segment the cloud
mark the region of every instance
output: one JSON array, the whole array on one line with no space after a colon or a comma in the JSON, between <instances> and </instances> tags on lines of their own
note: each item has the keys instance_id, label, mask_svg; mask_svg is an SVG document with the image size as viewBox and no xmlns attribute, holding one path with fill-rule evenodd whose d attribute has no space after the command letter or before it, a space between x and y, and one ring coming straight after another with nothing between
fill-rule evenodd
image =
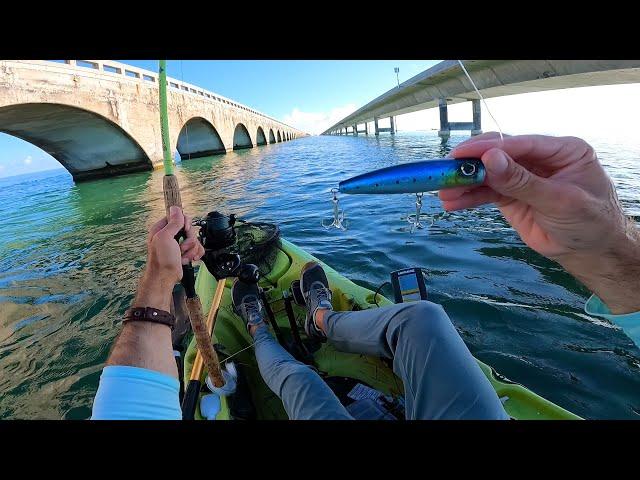
<instances>
[{"instance_id":1,"label":"cloud","mask_svg":"<svg viewBox=\"0 0 640 480\"><path fill-rule=\"evenodd\" d=\"M30 155L28 156L24 159L24 164L26 165L30 165L32 162L32 158Z\"/></svg>"},{"instance_id":2,"label":"cloud","mask_svg":"<svg viewBox=\"0 0 640 480\"><path fill-rule=\"evenodd\" d=\"M319 134L343 118L355 111L357 108L356 104L351 103L340 107L336 107L327 112L305 112L300 110L296 107L288 114L283 117L283 122L308 133L313 134Z\"/></svg>"}]
</instances>

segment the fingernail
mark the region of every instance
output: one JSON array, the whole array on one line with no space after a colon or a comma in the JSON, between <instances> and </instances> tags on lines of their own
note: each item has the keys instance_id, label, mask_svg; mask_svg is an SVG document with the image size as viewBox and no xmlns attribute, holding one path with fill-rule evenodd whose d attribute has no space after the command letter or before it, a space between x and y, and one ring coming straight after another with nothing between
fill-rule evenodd
<instances>
[{"instance_id":1,"label":"fingernail","mask_svg":"<svg viewBox=\"0 0 640 480\"><path fill-rule=\"evenodd\" d=\"M489 162L486 162L485 166L489 172L495 175L499 175L503 173L507 170L508 166L508 159L505 153L501 150L497 150L490 158L491 158Z\"/></svg>"},{"instance_id":2,"label":"fingernail","mask_svg":"<svg viewBox=\"0 0 640 480\"><path fill-rule=\"evenodd\" d=\"M171 206L169 210L170 212L170 216L174 216L178 214L179 214L180 210L181 209L177 206Z\"/></svg>"}]
</instances>

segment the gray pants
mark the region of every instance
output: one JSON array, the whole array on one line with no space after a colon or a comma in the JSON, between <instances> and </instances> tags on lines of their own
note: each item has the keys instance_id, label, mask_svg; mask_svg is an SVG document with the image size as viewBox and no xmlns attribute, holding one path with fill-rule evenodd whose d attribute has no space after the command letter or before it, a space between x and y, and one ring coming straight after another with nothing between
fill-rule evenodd
<instances>
[{"instance_id":1,"label":"gray pants","mask_svg":"<svg viewBox=\"0 0 640 480\"><path fill-rule=\"evenodd\" d=\"M469 351L441 306L427 301L421 301L355 312L333 312L326 317L327 339L336 349L346 352L370 355L393 360L393 371L403 380L405 391L406 419L505 419L509 418L490 383ZM272 336L266 326L260 326L255 336L255 352L261 375L268 386L282 400L289 419L353 419L327 384L308 366L294 359Z\"/></svg>"}]
</instances>

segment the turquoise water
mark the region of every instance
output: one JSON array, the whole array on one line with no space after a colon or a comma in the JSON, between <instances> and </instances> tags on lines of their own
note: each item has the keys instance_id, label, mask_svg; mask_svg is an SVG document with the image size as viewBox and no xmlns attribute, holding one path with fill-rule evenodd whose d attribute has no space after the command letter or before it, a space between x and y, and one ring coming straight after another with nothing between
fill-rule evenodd
<instances>
[{"instance_id":1,"label":"turquoise water","mask_svg":"<svg viewBox=\"0 0 640 480\"><path fill-rule=\"evenodd\" d=\"M322 259L347 277L367 287L378 288L392 270L411 265L428 268L430 299L443 304L473 354L511 379L585 418L640 418L640 351L615 326L584 314L582 307L589 293L558 266L528 249L493 207L444 215L436 198L425 194L423 210L436 218L432 227L410 235L404 216L414 211L414 196L342 196L341 203L351 224L346 232L323 230L321 221L330 216L331 204L328 190L340 180L377 167L446 154L434 132L362 137L313 137L208 158L185 161L176 169L186 210L200 216L213 209L234 212L248 219L279 222L285 237ZM119 319L132 300L138 276L145 262L145 229L163 214L161 171L75 184L64 169L35 175L0 179L0 217L2 221L0 256L0 418L87 419L102 367L118 329ZM638 145L603 144L594 143L617 188L626 213L640 218L640 166L637 162ZM452 137L450 146L466 138Z\"/></svg>"}]
</instances>

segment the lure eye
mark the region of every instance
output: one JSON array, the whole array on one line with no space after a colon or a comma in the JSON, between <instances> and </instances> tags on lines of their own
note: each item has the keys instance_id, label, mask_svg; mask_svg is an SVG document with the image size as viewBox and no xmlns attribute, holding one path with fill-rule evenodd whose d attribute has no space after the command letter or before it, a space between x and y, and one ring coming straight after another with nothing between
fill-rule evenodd
<instances>
[{"instance_id":1,"label":"lure eye","mask_svg":"<svg viewBox=\"0 0 640 480\"><path fill-rule=\"evenodd\" d=\"M476 168L475 164L469 162L465 162L460 166L460 170L463 175L466 176L473 176L476 172Z\"/></svg>"}]
</instances>

